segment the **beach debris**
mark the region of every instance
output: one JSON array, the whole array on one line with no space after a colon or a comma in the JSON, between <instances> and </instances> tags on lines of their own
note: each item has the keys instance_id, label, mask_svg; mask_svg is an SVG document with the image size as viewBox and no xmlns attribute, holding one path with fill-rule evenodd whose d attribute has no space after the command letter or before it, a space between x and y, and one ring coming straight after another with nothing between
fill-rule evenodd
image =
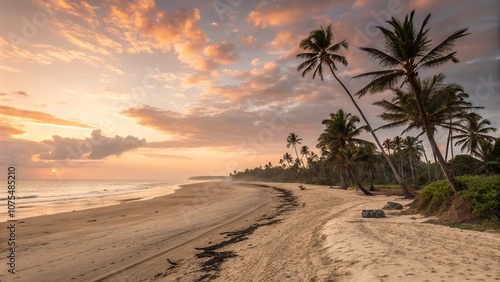
<instances>
[{"instance_id":1,"label":"beach debris","mask_svg":"<svg viewBox=\"0 0 500 282\"><path fill-rule=\"evenodd\" d=\"M305 186L301 185L300 185L297 187L301 190L305 190L307 188Z\"/></svg>"},{"instance_id":2,"label":"beach debris","mask_svg":"<svg viewBox=\"0 0 500 282\"><path fill-rule=\"evenodd\" d=\"M174 266L177 266L179 264L177 263L172 261L168 258L167 257L167 262Z\"/></svg>"},{"instance_id":3,"label":"beach debris","mask_svg":"<svg viewBox=\"0 0 500 282\"><path fill-rule=\"evenodd\" d=\"M403 209L403 206L399 203L388 201L386 205L383 208L383 209L388 210L399 210Z\"/></svg>"},{"instance_id":4,"label":"beach debris","mask_svg":"<svg viewBox=\"0 0 500 282\"><path fill-rule=\"evenodd\" d=\"M386 217L384 211L382 210L362 210L362 212L361 214L363 218L381 218Z\"/></svg>"},{"instance_id":5,"label":"beach debris","mask_svg":"<svg viewBox=\"0 0 500 282\"><path fill-rule=\"evenodd\" d=\"M221 232L220 234L225 236L225 240L216 244L212 244L208 246L194 249L201 251L203 251L194 255L198 258L209 258L201 264L200 272L206 273L194 281L199 282L210 281L219 278L219 273L221 270L221 265L227 260L238 256L235 252L230 250L220 251L219 249L235 243L241 242L249 239L248 236L253 234L255 230L263 226L267 226L279 223L282 220L276 218L287 212L295 209L298 205L296 196L289 190L277 187L257 184L254 185L261 187L271 188L281 193L276 197L280 199L280 205L274 208L276 211L271 215L264 214L257 222L245 228L228 232Z\"/></svg>"}]
</instances>

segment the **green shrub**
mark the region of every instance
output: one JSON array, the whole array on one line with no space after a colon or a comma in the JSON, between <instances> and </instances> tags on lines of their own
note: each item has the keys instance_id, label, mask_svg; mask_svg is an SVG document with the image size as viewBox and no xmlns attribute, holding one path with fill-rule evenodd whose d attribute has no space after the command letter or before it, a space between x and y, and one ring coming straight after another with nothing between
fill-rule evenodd
<instances>
[{"instance_id":1,"label":"green shrub","mask_svg":"<svg viewBox=\"0 0 500 282\"><path fill-rule=\"evenodd\" d=\"M453 195L453 191L450 186L446 180L441 180L429 184L421 191L421 195L424 199L424 204L423 208L427 209L427 211L433 213L443 209L447 207L451 201L452 195Z\"/></svg>"},{"instance_id":2,"label":"green shrub","mask_svg":"<svg viewBox=\"0 0 500 282\"><path fill-rule=\"evenodd\" d=\"M485 218L497 219L500 218L500 175L485 176L464 176L457 178L460 182L466 185L469 188L459 193L459 194L462 199L471 202L474 212L479 216Z\"/></svg>"},{"instance_id":3,"label":"green shrub","mask_svg":"<svg viewBox=\"0 0 500 282\"><path fill-rule=\"evenodd\" d=\"M456 177L457 181L467 189L459 192L458 195L461 199L467 202L472 206L475 216L481 218L496 219L500 219L500 174L488 176L473 176L469 175ZM446 210L449 206L453 199L453 192L450 186L446 180L442 180L431 183L422 189L421 194L423 204L419 207L428 211L435 212Z\"/></svg>"}]
</instances>

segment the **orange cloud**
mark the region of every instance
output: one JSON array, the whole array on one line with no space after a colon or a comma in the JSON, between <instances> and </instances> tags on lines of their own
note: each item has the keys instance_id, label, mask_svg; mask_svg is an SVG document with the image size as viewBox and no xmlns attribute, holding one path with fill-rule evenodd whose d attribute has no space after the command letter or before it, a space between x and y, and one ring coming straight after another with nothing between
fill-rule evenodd
<instances>
[{"instance_id":1,"label":"orange cloud","mask_svg":"<svg viewBox=\"0 0 500 282\"><path fill-rule=\"evenodd\" d=\"M285 4L280 2L272 2L264 1L257 5L256 9L249 13L248 20L249 21L256 26L265 27L270 26L274 27L281 26L293 23L300 19L306 18L310 15L317 14L328 9L332 9L337 6L330 1L318 0L301 1L303 0L297 0L293 1L290 1ZM338 1L341 3L346 1Z\"/></svg>"},{"instance_id":2,"label":"orange cloud","mask_svg":"<svg viewBox=\"0 0 500 282\"><path fill-rule=\"evenodd\" d=\"M214 60L218 63L223 64L230 64L235 62L237 58L237 55L235 51L235 46L233 43L224 41L223 43L211 45L205 48L204 53L206 55Z\"/></svg>"},{"instance_id":3,"label":"orange cloud","mask_svg":"<svg viewBox=\"0 0 500 282\"><path fill-rule=\"evenodd\" d=\"M0 122L0 138L5 137L10 137L14 135L20 135L25 133L25 131L19 129L5 122Z\"/></svg>"},{"instance_id":4,"label":"orange cloud","mask_svg":"<svg viewBox=\"0 0 500 282\"><path fill-rule=\"evenodd\" d=\"M75 121L71 121L58 118L46 113L35 111L23 110L11 107L5 106L0 106L0 115L18 118L27 120L38 123L68 126L86 128L90 128L90 126Z\"/></svg>"},{"instance_id":5,"label":"orange cloud","mask_svg":"<svg viewBox=\"0 0 500 282\"><path fill-rule=\"evenodd\" d=\"M147 106L131 108L121 113L127 116L136 119L139 124L152 128L175 137L169 140L158 142L148 142L145 146L155 148L197 148L216 147L221 148L226 147L237 148L250 141L251 139L252 143L258 143L258 139L265 128L267 142L274 140L274 133L278 134L277 129L284 130L284 123L289 124L288 118L282 118L278 117L273 109L269 109L260 111L242 111L240 108L227 106L224 110L214 113L206 113L202 110L192 113L182 114L180 113ZM258 145L269 147L269 143ZM270 123L275 132L268 128Z\"/></svg>"},{"instance_id":6,"label":"orange cloud","mask_svg":"<svg viewBox=\"0 0 500 282\"><path fill-rule=\"evenodd\" d=\"M142 0L130 3L126 1L121 1L110 7L110 20L106 21L111 25L116 25L112 30L115 34L119 29L123 35L122 39L129 43L127 51L133 53L144 52L142 51L150 52L154 50L169 51L173 50L177 55L178 60L197 71L209 72L215 69L219 64L228 62L232 58L228 57L223 59L215 53L217 45L208 45L210 40L203 30L197 25L201 18L199 9L180 8L169 10L162 10L158 8L153 0ZM225 45L225 43L221 43L219 47L231 47ZM211 59L211 55L217 56Z\"/></svg>"}]
</instances>

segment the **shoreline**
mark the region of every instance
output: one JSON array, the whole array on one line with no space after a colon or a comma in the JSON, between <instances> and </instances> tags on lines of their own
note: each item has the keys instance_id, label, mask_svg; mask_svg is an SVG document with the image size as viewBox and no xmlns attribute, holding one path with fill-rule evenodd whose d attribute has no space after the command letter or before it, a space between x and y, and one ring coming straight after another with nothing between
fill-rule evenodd
<instances>
[{"instance_id":1,"label":"shoreline","mask_svg":"<svg viewBox=\"0 0 500 282\"><path fill-rule=\"evenodd\" d=\"M6 256L0 257L0 281L86 281L122 279L128 281L132 270L137 280L153 275L152 270L165 265L166 256L174 261L194 258L195 247L205 245L207 236L214 236L218 234L216 230L230 226L239 226L257 216L259 211L270 205L270 195L258 189L217 182L206 182L196 184L184 185L174 193L144 201L135 201L122 204L90 209L22 219L17 222L17 241L22 243L16 249L18 263L15 275L7 273ZM6 238L1 238L0 243L2 254L6 254ZM6 228L8 223L2 222L0 228Z\"/></svg>"},{"instance_id":2,"label":"shoreline","mask_svg":"<svg viewBox=\"0 0 500 282\"><path fill-rule=\"evenodd\" d=\"M429 281L442 280L453 281L462 279L492 281L500 280L500 270L494 268L500 257L500 234L464 230L426 223L427 218L420 215L403 215L398 211L386 211L387 218L375 219L361 218L360 211L364 209L379 209L388 201L396 201L406 206L410 200L386 196L365 197L353 190L330 189L325 186L307 185L304 191L298 190L298 183L205 182L180 187L175 193L145 201L130 202L119 205L28 219L18 225L18 236L23 242L18 252L19 266L18 279L8 276L4 265L0 277L2 281L87 281L356 281ZM7 244L2 237L2 252ZM287 200L284 192L295 198ZM6 264L3 254L0 263Z\"/></svg>"},{"instance_id":3,"label":"shoreline","mask_svg":"<svg viewBox=\"0 0 500 282\"><path fill-rule=\"evenodd\" d=\"M106 194L109 189L102 189L106 192L96 194L95 191L90 191L86 194L74 195L70 198L64 199L52 199L54 195L47 195L40 197L39 195L23 196L16 197L16 209L17 207L16 219L21 220L34 217L91 209L116 205L122 204L126 202L143 201L172 194L179 189L181 185L189 184L188 180L175 184L169 184L160 182L154 187L146 189L137 189L123 190L123 192ZM9 219L6 214L0 217L0 222L5 222ZM139 183L147 182L149 181L136 181ZM37 199L37 201L31 201L31 199ZM2 206L6 209L8 207Z\"/></svg>"}]
</instances>

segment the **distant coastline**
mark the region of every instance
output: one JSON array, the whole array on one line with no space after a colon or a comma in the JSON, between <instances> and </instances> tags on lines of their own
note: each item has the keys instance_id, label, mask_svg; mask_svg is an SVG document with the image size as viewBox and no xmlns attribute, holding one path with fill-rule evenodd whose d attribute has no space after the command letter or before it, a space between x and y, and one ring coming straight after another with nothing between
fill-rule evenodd
<instances>
[{"instance_id":1,"label":"distant coastline","mask_svg":"<svg viewBox=\"0 0 500 282\"><path fill-rule=\"evenodd\" d=\"M226 180L231 178L228 176L194 176L192 177L191 177L187 180Z\"/></svg>"}]
</instances>

